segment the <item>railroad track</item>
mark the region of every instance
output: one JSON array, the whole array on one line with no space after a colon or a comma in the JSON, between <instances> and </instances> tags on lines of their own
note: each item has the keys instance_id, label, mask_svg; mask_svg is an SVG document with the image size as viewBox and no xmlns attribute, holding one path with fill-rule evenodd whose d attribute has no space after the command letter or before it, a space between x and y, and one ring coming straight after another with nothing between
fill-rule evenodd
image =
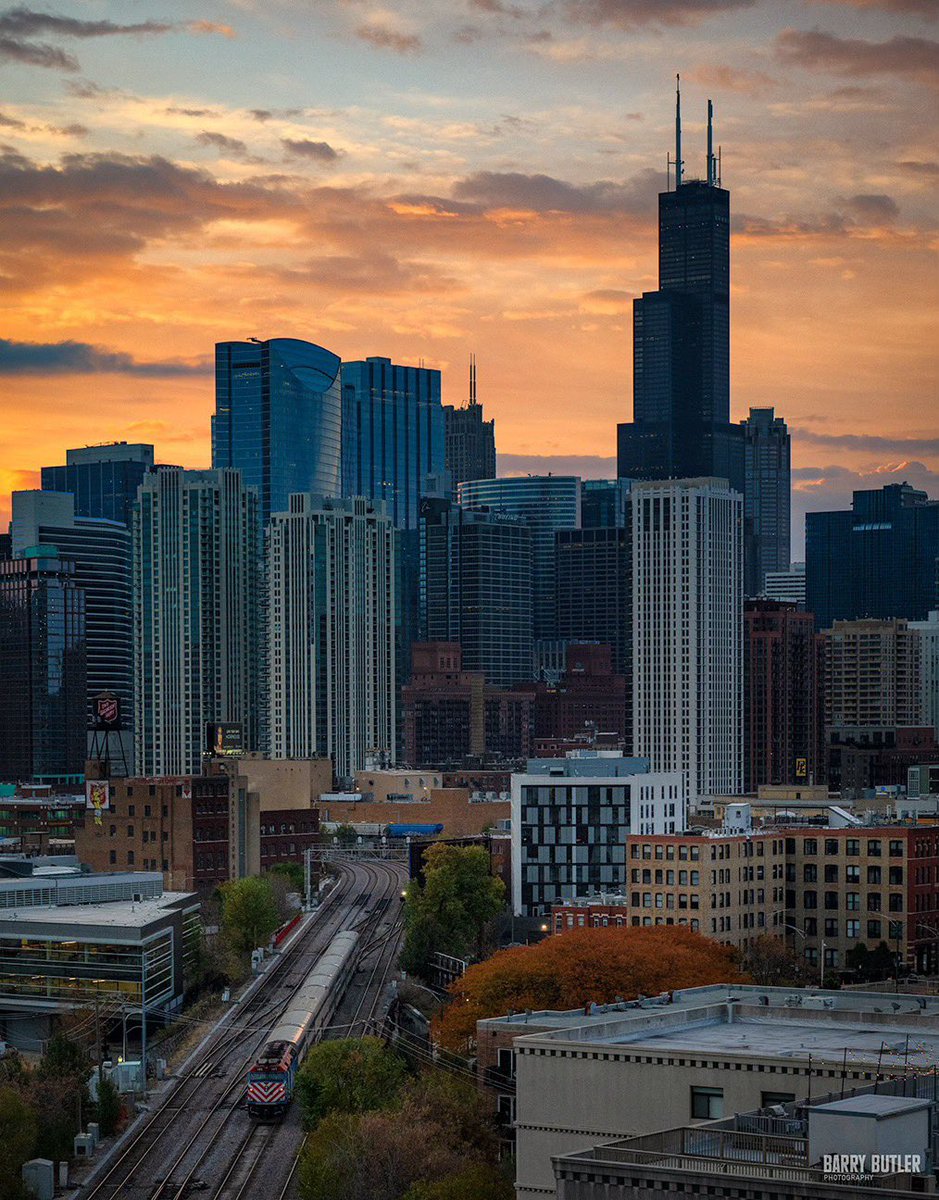
<instances>
[{"instance_id":1,"label":"railroad track","mask_svg":"<svg viewBox=\"0 0 939 1200\"><path fill-rule=\"evenodd\" d=\"M323 951L338 930L367 920L374 889L381 883L382 872L372 864L342 868L342 878L322 906L317 920L268 968L268 980L238 1011L235 1020L207 1045L161 1106L135 1131L99 1179L95 1174L78 1193L78 1200L181 1200L188 1189L199 1185L213 1198L247 1195L268 1140L265 1135L242 1137L232 1157L225 1156L226 1141L230 1141L232 1118L239 1111L245 1075L276 1014L283 1009L309 972L311 957ZM351 902L352 914L341 902L357 883L361 889Z\"/></svg>"}]
</instances>

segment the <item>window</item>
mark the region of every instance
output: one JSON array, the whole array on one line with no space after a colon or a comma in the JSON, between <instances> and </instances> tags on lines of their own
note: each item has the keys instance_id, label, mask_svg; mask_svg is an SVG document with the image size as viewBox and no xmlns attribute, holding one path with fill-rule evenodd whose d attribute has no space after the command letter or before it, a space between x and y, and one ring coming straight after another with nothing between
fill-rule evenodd
<instances>
[{"instance_id":1,"label":"window","mask_svg":"<svg viewBox=\"0 0 939 1200\"><path fill-rule=\"evenodd\" d=\"M838 855L838 839L829 838L824 841L824 851L826 855Z\"/></svg>"},{"instance_id":2,"label":"window","mask_svg":"<svg viewBox=\"0 0 939 1200\"><path fill-rule=\"evenodd\" d=\"M904 912L903 895L901 894L892 894L889 896L888 907L890 912Z\"/></svg>"},{"instance_id":3,"label":"window","mask_svg":"<svg viewBox=\"0 0 939 1200\"><path fill-rule=\"evenodd\" d=\"M135 853L132 849L127 852L127 865L134 865L135 859Z\"/></svg>"},{"instance_id":4,"label":"window","mask_svg":"<svg viewBox=\"0 0 939 1200\"><path fill-rule=\"evenodd\" d=\"M804 931L807 936L817 936L817 918L804 918Z\"/></svg>"},{"instance_id":5,"label":"window","mask_svg":"<svg viewBox=\"0 0 939 1200\"><path fill-rule=\"evenodd\" d=\"M867 868L867 880L868 884L880 885L882 882L882 868L878 865L874 865Z\"/></svg>"},{"instance_id":6,"label":"window","mask_svg":"<svg viewBox=\"0 0 939 1200\"><path fill-rule=\"evenodd\" d=\"M815 855L818 853L817 840L813 838L814 839L806 839L803 844L803 851L805 855ZM788 839L787 841L787 849L788 847Z\"/></svg>"},{"instance_id":7,"label":"window","mask_svg":"<svg viewBox=\"0 0 939 1200\"><path fill-rule=\"evenodd\" d=\"M845 874L846 882L850 884L860 884L860 866L856 865L848 865L845 869Z\"/></svg>"},{"instance_id":8,"label":"window","mask_svg":"<svg viewBox=\"0 0 939 1200\"><path fill-rule=\"evenodd\" d=\"M846 895L846 908L850 911L859 911L861 906L860 903L860 894L857 892L848 892Z\"/></svg>"},{"instance_id":9,"label":"window","mask_svg":"<svg viewBox=\"0 0 939 1200\"><path fill-rule=\"evenodd\" d=\"M507 1077L514 1078L515 1072L514 1053L511 1049L501 1048L498 1051L498 1071Z\"/></svg>"},{"instance_id":10,"label":"window","mask_svg":"<svg viewBox=\"0 0 939 1200\"><path fill-rule=\"evenodd\" d=\"M834 910L839 907L838 896L838 892L826 891L824 897L824 905L826 910Z\"/></svg>"},{"instance_id":11,"label":"window","mask_svg":"<svg viewBox=\"0 0 939 1200\"><path fill-rule=\"evenodd\" d=\"M826 883L838 883L838 865L826 865L824 869L824 878Z\"/></svg>"},{"instance_id":12,"label":"window","mask_svg":"<svg viewBox=\"0 0 939 1200\"><path fill-rule=\"evenodd\" d=\"M850 856L858 856L860 853L860 841L857 839L850 838L846 839L845 848L846 854Z\"/></svg>"},{"instance_id":13,"label":"window","mask_svg":"<svg viewBox=\"0 0 939 1200\"><path fill-rule=\"evenodd\" d=\"M127 811L128 816L132 817L135 816L135 805L129 803Z\"/></svg>"},{"instance_id":14,"label":"window","mask_svg":"<svg viewBox=\"0 0 939 1200\"><path fill-rule=\"evenodd\" d=\"M873 857L877 857L881 856L881 844L880 840L868 840L867 847L868 856Z\"/></svg>"},{"instance_id":15,"label":"window","mask_svg":"<svg viewBox=\"0 0 939 1200\"><path fill-rule=\"evenodd\" d=\"M824 932L826 937L837 937L838 933L838 918L826 918L824 924Z\"/></svg>"},{"instance_id":16,"label":"window","mask_svg":"<svg viewBox=\"0 0 939 1200\"><path fill-rule=\"evenodd\" d=\"M809 883L813 883L817 882L817 865L813 863L811 864L805 864L803 868L803 881Z\"/></svg>"},{"instance_id":17,"label":"window","mask_svg":"<svg viewBox=\"0 0 939 1200\"><path fill-rule=\"evenodd\" d=\"M849 938L858 938L860 935L860 920L856 919L850 919L845 922L846 932L846 936Z\"/></svg>"},{"instance_id":18,"label":"window","mask_svg":"<svg viewBox=\"0 0 939 1200\"><path fill-rule=\"evenodd\" d=\"M803 906L807 909L817 909L817 893L814 891L805 891L803 897Z\"/></svg>"},{"instance_id":19,"label":"window","mask_svg":"<svg viewBox=\"0 0 939 1200\"><path fill-rule=\"evenodd\" d=\"M115 850L110 850L109 855L109 864L116 864L117 858L117 854Z\"/></svg>"},{"instance_id":20,"label":"window","mask_svg":"<svg viewBox=\"0 0 939 1200\"><path fill-rule=\"evenodd\" d=\"M903 857L903 839L889 840L889 855L892 857Z\"/></svg>"},{"instance_id":21,"label":"window","mask_svg":"<svg viewBox=\"0 0 939 1200\"><path fill-rule=\"evenodd\" d=\"M878 919L869 919L867 923L867 936L871 939L877 939L881 938L882 922Z\"/></svg>"},{"instance_id":22,"label":"window","mask_svg":"<svg viewBox=\"0 0 939 1200\"><path fill-rule=\"evenodd\" d=\"M692 1086L691 1091L691 1119L709 1120L720 1119L724 1116L723 1089L719 1088Z\"/></svg>"},{"instance_id":23,"label":"window","mask_svg":"<svg viewBox=\"0 0 939 1200\"><path fill-rule=\"evenodd\" d=\"M878 912L882 911L882 898L880 893L868 893L868 910L874 912Z\"/></svg>"},{"instance_id":24,"label":"window","mask_svg":"<svg viewBox=\"0 0 939 1200\"><path fill-rule=\"evenodd\" d=\"M899 886L903 884L903 868L898 866L889 866L889 884L893 886Z\"/></svg>"}]
</instances>

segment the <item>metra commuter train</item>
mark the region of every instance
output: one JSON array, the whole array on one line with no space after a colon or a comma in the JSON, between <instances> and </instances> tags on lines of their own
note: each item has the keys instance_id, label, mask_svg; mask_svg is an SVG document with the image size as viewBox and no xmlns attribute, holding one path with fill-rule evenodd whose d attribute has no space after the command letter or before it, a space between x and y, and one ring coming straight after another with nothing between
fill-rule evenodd
<instances>
[{"instance_id":1,"label":"metra commuter train","mask_svg":"<svg viewBox=\"0 0 939 1200\"><path fill-rule=\"evenodd\" d=\"M251 1117L271 1120L283 1117L291 1101L297 1072L309 1048L316 1043L321 1030L329 1024L355 966L358 934L353 932L339 932L291 1000L267 1038L264 1047L247 1076L247 1111Z\"/></svg>"}]
</instances>

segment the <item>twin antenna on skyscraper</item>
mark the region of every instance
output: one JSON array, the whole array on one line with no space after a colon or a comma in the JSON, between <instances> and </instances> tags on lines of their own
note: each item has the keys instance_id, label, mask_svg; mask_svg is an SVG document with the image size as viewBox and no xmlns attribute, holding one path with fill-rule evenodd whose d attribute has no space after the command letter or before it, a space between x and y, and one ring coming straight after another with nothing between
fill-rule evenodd
<instances>
[{"instance_id":1,"label":"twin antenna on skyscraper","mask_svg":"<svg viewBox=\"0 0 939 1200\"><path fill-rule=\"evenodd\" d=\"M675 158L667 157L668 190L670 190L670 169L674 164L675 170L676 190L684 184L684 162L682 156L682 142L680 76L676 75L675 154ZM707 105L707 171L706 182L708 186L721 187L721 149L719 145L716 157L713 146L713 102L708 98Z\"/></svg>"}]
</instances>

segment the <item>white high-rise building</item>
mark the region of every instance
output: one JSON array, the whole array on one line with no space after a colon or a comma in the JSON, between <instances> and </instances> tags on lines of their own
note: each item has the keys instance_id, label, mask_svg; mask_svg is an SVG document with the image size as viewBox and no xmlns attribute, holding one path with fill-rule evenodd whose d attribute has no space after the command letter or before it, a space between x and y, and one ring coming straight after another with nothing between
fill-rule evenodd
<instances>
[{"instance_id":1,"label":"white high-rise building","mask_svg":"<svg viewBox=\"0 0 939 1200\"><path fill-rule=\"evenodd\" d=\"M291 495L289 512L272 514L268 547L268 684L271 757L281 758L331 757L337 775L344 778L365 767L367 759L393 756L395 741L395 673L394 528L381 503L362 498L335 499L307 494Z\"/></svg>"},{"instance_id":2,"label":"white high-rise building","mask_svg":"<svg viewBox=\"0 0 939 1200\"><path fill-rule=\"evenodd\" d=\"M720 478L635 482L632 489L634 754L650 759L652 772L682 771L691 805L708 796L738 794L742 789L743 743L743 662L742 497Z\"/></svg>"},{"instance_id":3,"label":"white high-rise building","mask_svg":"<svg viewBox=\"0 0 939 1200\"><path fill-rule=\"evenodd\" d=\"M909 621L909 628L918 631L919 637L922 720L924 724L933 726L939 739L939 611L932 610L925 621Z\"/></svg>"},{"instance_id":4,"label":"white high-rise building","mask_svg":"<svg viewBox=\"0 0 939 1200\"><path fill-rule=\"evenodd\" d=\"M240 472L232 469L193 471L167 466L145 475L134 510L134 626L136 770L143 776L199 773L207 725L221 723L241 726L240 737L244 750L258 749L259 709L259 590L261 561L257 490L245 487Z\"/></svg>"}]
</instances>

